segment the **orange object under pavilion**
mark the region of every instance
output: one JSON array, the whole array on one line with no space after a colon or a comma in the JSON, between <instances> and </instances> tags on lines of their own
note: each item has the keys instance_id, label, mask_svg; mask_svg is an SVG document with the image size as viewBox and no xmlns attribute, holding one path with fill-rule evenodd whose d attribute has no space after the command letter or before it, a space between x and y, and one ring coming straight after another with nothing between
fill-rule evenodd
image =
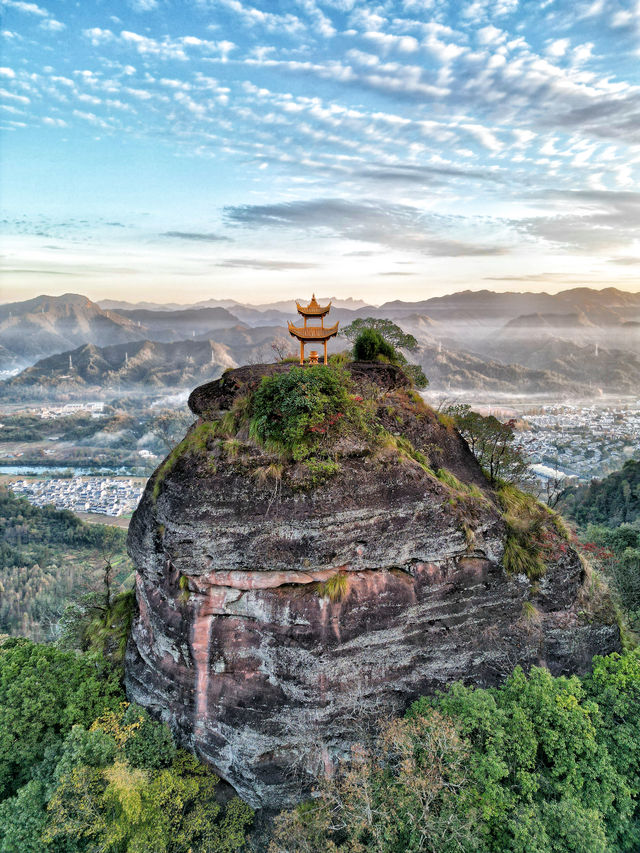
<instances>
[{"instance_id":1,"label":"orange object under pavilion","mask_svg":"<svg viewBox=\"0 0 640 853\"><path fill-rule=\"evenodd\" d=\"M324 347L324 364L328 364L327 351L327 343L330 338L337 335L339 323L329 327L324 327L324 318L329 312L331 308L331 301L327 306L322 306L317 302L314 294L308 306L303 306L296 302L298 313L303 317L304 325L299 328L289 321L288 326L289 333L300 341L300 364L304 365L304 347L306 343L315 343L322 342ZM318 359L316 350L311 352L312 359L310 363L317 363ZM308 325L308 321L320 319L320 325Z\"/></svg>"}]
</instances>

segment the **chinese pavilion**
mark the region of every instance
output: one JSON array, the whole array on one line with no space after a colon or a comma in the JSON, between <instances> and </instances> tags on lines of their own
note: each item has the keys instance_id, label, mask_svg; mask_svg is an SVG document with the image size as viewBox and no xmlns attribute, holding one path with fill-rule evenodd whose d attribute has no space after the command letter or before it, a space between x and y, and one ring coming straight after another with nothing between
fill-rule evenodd
<instances>
[{"instance_id":1,"label":"chinese pavilion","mask_svg":"<svg viewBox=\"0 0 640 853\"><path fill-rule=\"evenodd\" d=\"M298 312L304 319L304 325L300 327L295 326L292 322L288 323L289 333L300 341L300 364L304 365L304 347L306 343L313 343L322 342L324 347L324 364L328 364L327 353L327 343L330 338L337 335L339 322L329 327L324 327L324 318L329 312L331 308L331 302L325 306L320 306L313 295L310 303L305 307L296 302ZM309 360L311 364L318 363L318 352L312 349ZM308 321L314 319L320 319L320 325L308 325Z\"/></svg>"}]
</instances>

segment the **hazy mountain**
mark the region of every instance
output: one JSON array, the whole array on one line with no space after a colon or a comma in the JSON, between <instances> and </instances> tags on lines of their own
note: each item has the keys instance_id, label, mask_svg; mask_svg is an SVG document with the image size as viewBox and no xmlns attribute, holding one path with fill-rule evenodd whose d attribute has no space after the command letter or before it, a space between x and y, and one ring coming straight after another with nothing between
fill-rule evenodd
<instances>
[{"instance_id":1,"label":"hazy mountain","mask_svg":"<svg viewBox=\"0 0 640 853\"><path fill-rule=\"evenodd\" d=\"M120 309L117 315L129 318L145 331L145 336L155 340L175 341L184 340L190 337L199 337L221 329L233 327L238 325L239 319L223 307L212 307L208 308L191 308L176 310Z\"/></svg>"},{"instance_id":2,"label":"hazy mountain","mask_svg":"<svg viewBox=\"0 0 640 853\"><path fill-rule=\"evenodd\" d=\"M388 317L416 336L423 348L423 365L434 387L538 394L635 393L640 377L640 295L609 288L601 291L578 287L558 294L466 291L413 303L394 301L377 308L355 300L335 300L330 321L340 321L342 329L357 317ZM81 296L70 294L60 297L46 297L0 306L0 370L34 363L39 357L62 353L68 362L68 352L89 343L95 347L86 351L93 367L101 363L102 351L130 341L191 343L221 347L213 361L220 364L270 362L282 352L293 352L295 345L287 333L287 320L297 317L293 300L253 306L230 300L210 300L192 307L160 304L152 307L105 301L102 307ZM149 382L180 386L193 371L185 360L191 353L178 347L173 370L166 366L164 350L152 350L146 375ZM47 360L37 366L38 381L53 387L65 373L65 364ZM78 363L78 374L64 380L75 387L93 381L91 370L84 376ZM102 371L109 382L122 381L120 365L110 363ZM29 371L18 377L15 387L33 387ZM337 339L331 349L347 348L347 342ZM49 368L53 371L51 384L46 378ZM198 365L206 356L193 355ZM117 305L119 310L108 310L108 305ZM140 385L145 381L142 376L134 381Z\"/></svg>"},{"instance_id":3,"label":"hazy mountain","mask_svg":"<svg viewBox=\"0 0 640 853\"><path fill-rule=\"evenodd\" d=\"M131 319L103 309L82 295L67 294L59 297L42 296L23 302L0 305L0 360L0 366L4 367L8 361L19 364L31 363L40 357L74 348L82 344L90 343L103 346L141 338L140 328ZM4 351L9 354L2 358Z\"/></svg>"},{"instance_id":4,"label":"hazy mountain","mask_svg":"<svg viewBox=\"0 0 640 853\"><path fill-rule=\"evenodd\" d=\"M579 312L567 314L543 314L539 313L518 316L507 323L503 329L517 332L521 329L529 333L532 328L547 328L553 330L575 329L588 327L593 329L594 325L583 312Z\"/></svg>"},{"instance_id":5,"label":"hazy mountain","mask_svg":"<svg viewBox=\"0 0 640 853\"><path fill-rule=\"evenodd\" d=\"M237 365L225 345L212 341L183 341L170 343L144 340L106 347L87 344L74 350L45 358L13 377L0 383L0 396L15 398L27 398L63 395L68 396L105 391L162 388L189 388L220 375L223 370Z\"/></svg>"},{"instance_id":6,"label":"hazy mountain","mask_svg":"<svg viewBox=\"0 0 640 853\"><path fill-rule=\"evenodd\" d=\"M441 322L459 322L463 320L495 326L502 326L511 319L524 315L581 314L595 325L617 325L629 320L640 319L640 293L631 293L611 288L596 291L589 288L576 288L556 294L538 293L498 293L486 290L478 291L463 291L449 295L412 303L397 301L384 303L378 310L379 316L400 317L415 313L425 314Z\"/></svg>"},{"instance_id":7,"label":"hazy mountain","mask_svg":"<svg viewBox=\"0 0 640 853\"><path fill-rule=\"evenodd\" d=\"M485 391L502 394L520 394L577 395L587 392L589 381L575 382L560 374L544 370L529 369L519 364L507 364L486 359L464 350L450 349L434 343L421 346L416 359L421 364L429 380L429 388L433 391L471 392Z\"/></svg>"}]
</instances>

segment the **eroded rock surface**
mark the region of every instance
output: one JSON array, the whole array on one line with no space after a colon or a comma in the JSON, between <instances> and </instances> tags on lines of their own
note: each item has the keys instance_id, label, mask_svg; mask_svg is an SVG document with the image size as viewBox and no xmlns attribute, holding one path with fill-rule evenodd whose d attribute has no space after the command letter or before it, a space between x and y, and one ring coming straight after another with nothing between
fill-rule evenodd
<instances>
[{"instance_id":1,"label":"eroded rock surface","mask_svg":"<svg viewBox=\"0 0 640 853\"><path fill-rule=\"evenodd\" d=\"M136 566L137 611L126 656L126 682L129 697L167 720L179 740L200 755L252 805L279 808L302 797L311 774L347 753L362 721L403 710L411 699L459 679L481 685L495 684L517 665L545 664L554 674L585 671L594 653L607 653L619 647L618 631L604 609L599 616L586 601L582 567L576 553L561 539L536 587L524 575L508 576L502 566L506 529L497 501L462 438L409 396L395 370L372 365L351 369L358 391L378 400L378 416L389 432L404 436L438 468L447 467L465 486L455 489L392 448L349 441L339 451L340 472L311 488L299 463L277 468L241 427L231 450L223 439L210 439L204 452L185 452L153 475L131 522L128 545ZM288 366L245 367L193 392L189 405L203 419L220 418L237 397L256 387L262 375ZM344 576L342 595L333 601L324 593L335 575Z\"/></svg>"}]
</instances>

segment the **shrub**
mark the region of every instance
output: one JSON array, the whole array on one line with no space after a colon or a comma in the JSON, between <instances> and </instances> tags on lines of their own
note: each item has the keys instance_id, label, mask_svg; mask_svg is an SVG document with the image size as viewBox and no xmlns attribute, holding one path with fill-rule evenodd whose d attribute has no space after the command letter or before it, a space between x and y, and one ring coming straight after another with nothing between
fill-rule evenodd
<instances>
[{"instance_id":1,"label":"shrub","mask_svg":"<svg viewBox=\"0 0 640 853\"><path fill-rule=\"evenodd\" d=\"M377 361L381 357L392 363L398 363L398 356L394 347L384 339L382 335L376 329L370 328L364 328L358 335L354 343L353 354L355 360L369 362Z\"/></svg>"},{"instance_id":2,"label":"shrub","mask_svg":"<svg viewBox=\"0 0 640 853\"><path fill-rule=\"evenodd\" d=\"M367 432L368 419L366 407L355 400L350 394L349 379L344 371L329 366L319 365L304 368L294 367L286 373L264 378L254 395L250 428L250 435L261 444L285 451L295 459L300 460L329 447L332 440L340 434L348 431Z\"/></svg>"}]
</instances>

